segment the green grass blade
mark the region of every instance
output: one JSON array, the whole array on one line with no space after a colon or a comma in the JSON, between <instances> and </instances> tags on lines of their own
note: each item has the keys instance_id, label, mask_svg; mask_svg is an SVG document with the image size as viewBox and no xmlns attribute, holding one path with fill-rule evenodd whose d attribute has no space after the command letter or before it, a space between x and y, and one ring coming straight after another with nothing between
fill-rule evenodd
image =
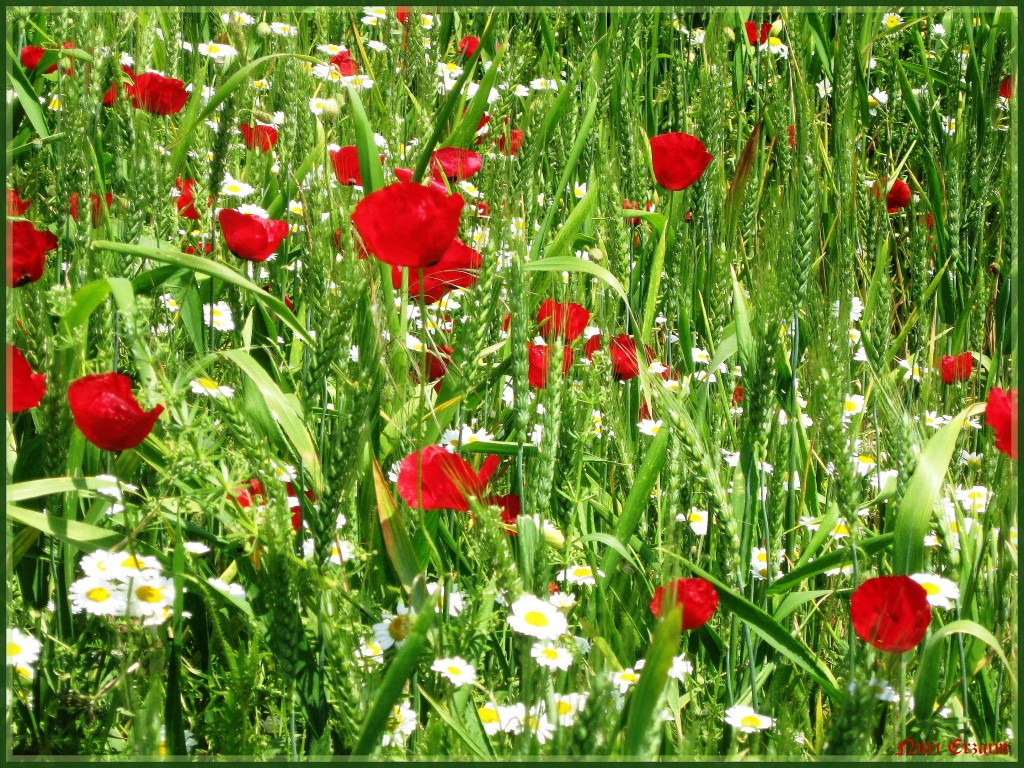
<instances>
[{"instance_id":1,"label":"green grass blade","mask_svg":"<svg viewBox=\"0 0 1024 768\"><path fill-rule=\"evenodd\" d=\"M679 646L681 634L682 610L677 604L659 623L645 658L645 663L639 680L633 693L625 731L625 754L632 756L646 756L645 746L648 742L648 733L656 719L658 702L668 677L668 672Z\"/></svg>"}]
</instances>

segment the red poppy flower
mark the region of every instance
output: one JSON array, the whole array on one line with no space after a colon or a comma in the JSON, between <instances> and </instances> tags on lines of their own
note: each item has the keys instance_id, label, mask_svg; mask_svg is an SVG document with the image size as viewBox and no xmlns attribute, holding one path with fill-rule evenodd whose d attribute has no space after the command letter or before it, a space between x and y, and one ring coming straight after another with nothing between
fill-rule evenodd
<instances>
[{"instance_id":1,"label":"red poppy flower","mask_svg":"<svg viewBox=\"0 0 1024 768\"><path fill-rule=\"evenodd\" d=\"M891 214L909 205L912 196L910 187L902 180L896 179L891 188L886 195L887 212ZM884 178L880 178L871 189L872 193L877 199L881 199L881 191L886 187L888 180Z\"/></svg>"},{"instance_id":2,"label":"red poppy flower","mask_svg":"<svg viewBox=\"0 0 1024 768\"><path fill-rule=\"evenodd\" d=\"M469 150L453 147L444 147L433 152L431 156L430 165L432 177L439 181L446 177L450 183L467 179L479 172L482 166L482 157L477 153Z\"/></svg>"},{"instance_id":3,"label":"red poppy flower","mask_svg":"<svg viewBox=\"0 0 1024 768\"><path fill-rule=\"evenodd\" d=\"M1007 391L995 387L990 391L985 413L986 424L994 429L995 435L995 448L1014 460L1018 460L1018 441L1017 426L1018 422L1017 387Z\"/></svg>"},{"instance_id":4,"label":"red poppy flower","mask_svg":"<svg viewBox=\"0 0 1024 768\"><path fill-rule=\"evenodd\" d=\"M7 369L10 373L6 399L7 413L15 413L36 407L42 399L46 390L46 375L33 372L30 366L19 349L7 343Z\"/></svg>"},{"instance_id":5,"label":"red poppy flower","mask_svg":"<svg viewBox=\"0 0 1024 768\"><path fill-rule=\"evenodd\" d=\"M745 397L745 390L743 386L739 385L734 388L732 395L732 402L733 406L737 406L742 403Z\"/></svg>"},{"instance_id":6,"label":"red poppy flower","mask_svg":"<svg viewBox=\"0 0 1024 768\"><path fill-rule=\"evenodd\" d=\"M288 222L264 218L253 214L244 214L234 210L222 209L218 218L227 246L234 255L245 260L256 262L266 261L289 232Z\"/></svg>"},{"instance_id":7,"label":"red poppy flower","mask_svg":"<svg viewBox=\"0 0 1024 768\"><path fill-rule=\"evenodd\" d=\"M639 375L639 363L637 357L637 348L634 340L629 334L621 334L610 341L609 350L613 368L613 372L617 379L625 381L633 378ZM652 352L644 346L648 362L652 357Z\"/></svg>"},{"instance_id":8,"label":"red poppy flower","mask_svg":"<svg viewBox=\"0 0 1024 768\"><path fill-rule=\"evenodd\" d=\"M467 58L472 57L476 51L480 43L480 39L475 36L469 35L462 38L459 42L458 47L461 53Z\"/></svg>"},{"instance_id":9,"label":"red poppy flower","mask_svg":"<svg viewBox=\"0 0 1024 768\"><path fill-rule=\"evenodd\" d=\"M7 286L19 287L38 280L42 277L45 266L45 253L56 248L58 243L57 238L49 231L38 231L31 222L25 221L8 222L7 237Z\"/></svg>"},{"instance_id":10,"label":"red poppy flower","mask_svg":"<svg viewBox=\"0 0 1024 768\"><path fill-rule=\"evenodd\" d=\"M184 106L189 95L185 88L184 82L178 79L165 77L157 73L147 72L135 77L133 82L127 86L127 92L132 102L133 107L144 110L156 115L169 115L179 113Z\"/></svg>"},{"instance_id":11,"label":"red poppy flower","mask_svg":"<svg viewBox=\"0 0 1024 768\"><path fill-rule=\"evenodd\" d=\"M886 652L903 653L917 646L923 638L931 620L931 610L924 587L909 577L901 575L876 577L865 581L852 593L850 607L853 628L858 636L875 647Z\"/></svg>"},{"instance_id":12,"label":"red poppy flower","mask_svg":"<svg viewBox=\"0 0 1024 768\"><path fill-rule=\"evenodd\" d=\"M521 504L519 496L515 494L510 494L502 496L492 496L484 499L485 503L501 508L501 519L504 524L510 526L515 525L518 517L521 513ZM511 535L516 535L516 531L506 531Z\"/></svg>"},{"instance_id":13,"label":"red poppy flower","mask_svg":"<svg viewBox=\"0 0 1024 768\"><path fill-rule=\"evenodd\" d=\"M286 295L283 299L286 306L289 310L294 311L294 306L291 297ZM262 286L262 289L267 293L273 295L271 283L267 283Z\"/></svg>"},{"instance_id":14,"label":"red poppy flower","mask_svg":"<svg viewBox=\"0 0 1024 768\"><path fill-rule=\"evenodd\" d=\"M489 456L484 462L480 471L476 472L466 460L438 445L432 445L407 456L400 464L398 483L399 494L410 507L422 510L452 509L458 511L469 511L468 496L483 497L483 493L500 460L498 456Z\"/></svg>"},{"instance_id":15,"label":"red poppy flower","mask_svg":"<svg viewBox=\"0 0 1024 768\"><path fill-rule=\"evenodd\" d=\"M474 208L478 216L483 217L491 216L490 215L492 211L491 206L485 201L480 200L474 204Z\"/></svg>"},{"instance_id":16,"label":"red poppy flower","mask_svg":"<svg viewBox=\"0 0 1024 768\"><path fill-rule=\"evenodd\" d=\"M602 338L600 334L596 334L587 340L584 349L584 355L587 360L591 360L594 353L600 350L602 346Z\"/></svg>"},{"instance_id":17,"label":"red poppy flower","mask_svg":"<svg viewBox=\"0 0 1024 768\"><path fill-rule=\"evenodd\" d=\"M676 191L686 189L699 179L714 157L699 139L686 133L666 133L652 138L650 142L651 147L653 171L658 184L667 189Z\"/></svg>"},{"instance_id":18,"label":"red poppy flower","mask_svg":"<svg viewBox=\"0 0 1024 768\"><path fill-rule=\"evenodd\" d=\"M141 443L151 431L157 419L164 409L160 404L147 412L141 409L131 390L132 384L130 377L116 373L88 375L71 383L68 389L68 401L75 423L89 441L103 450L118 451L130 449Z\"/></svg>"},{"instance_id":19,"label":"red poppy flower","mask_svg":"<svg viewBox=\"0 0 1024 768\"><path fill-rule=\"evenodd\" d=\"M409 169L397 168L393 170L396 177L403 182L412 182L413 176L413 171ZM428 185L432 188L447 195L448 189L443 182L440 182L433 178L428 179Z\"/></svg>"},{"instance_id":20,"label":"red poppy flower","mask_svg":"<svg viewBox=\"0 0 1024 768\"><path fill-rule=\"evenodd\" d=\"M548 340L552 340L560 336L568 343L572 342L582 334L586 327L590 317L590 312L580 305L575 303L560 303L548 298L541 303L537 316L537 321L542 335Z\"/></svg>"},{"instance_id":21,"label":"red poppy flower","mask_svg":"<svg viewBox=\"0 0 1024 768\"><path fill-rule=\"evenodd\" d=\"M751 46L763 45L767 41L771 28L771 24L767 23L762 23L759 30L757 23L748 20L744 25L748 41Z\"/></svg>"},{"instance_id":22,"label":"red poppy flower","mask_svg":"<svg viewBox=\"0 0 1024 768\"><path fill-rule=\"evenodd\" d=\"M104 207L99 196L94 193L90 193L91 213L91 221L93 229L98 227L105 221L104 211ZM69 203L71 217L76 221L80 220L79 219L78 201L79 197L77 191L71 195ZM105 197L107 210L112 205L112 193L106 193Z\"/></svg>"},{"instance_id":23,"label":"red poppy flower","mask_svg":"<svg viewBox=\"0 0 1024 768\"><path fill-rule=\"evenodd\" d=\"M45 48L38 46L26 46L22 48L20 56L22 65L27 69L32 70L36 69L46 52ZM57 70L58 64L55 62L45 70L43 74L51 74ZM65 42L61 45L65 49L75 49L75 44L71 42ZM70 64L62 73L68 75L72 74L73 70Z\"/></svg>"},{"instance_id":24,"label":"red poppy flower","mask_svg":"<svg viewBox=\"0 0 1024 768\"><path fill-rule=\"evenodd\" d=\"M200 251L203 253L210 254L213 250L212 242L204 242L200 244ZM197 254L197 249L192 245L187 245L183 252L187 254Z\"/></svg>"},{"instance_id":25,"label":"red poppy flower","mask_svg":"<svg viewBox=\"0 0 1024 768\"><path fill-rule=\"evenodd\" d=\"M651 612L659 618L674 605L682 605L682 617L681 630L685 631L698 628L706 623L713 616L719 601L717 592L711 583L701 578L686 578L675 580L657 588L650 604Z\"/></svg>"},{"instance_id":26,"label":"red poppy flower","mask_svg":"<svg viewBox=\"0 0 1024 768\"><path fill-rule=\"evenodd\" d=\"M108 108L113 107L116 102L119 91L122 85L122 79L117 79L109 88L105 94L102 101L102 105ZM121 70L128 78L129 85L134 82L135 76L134 70L128 66L122 65Z\"/></svg>"},{"instance_id":27,"label":"red poppy flower","mask_svg":"<svg viewBox=\"0 0 1024 768\"><path fill-rule=\"evenodd\" d=\"M265 489L260 479L252 478L230 498L234 498L242 508L247 508L256 505L262 504L265 497ZM259 502L255 497L260 497Z\"/></svg>"},{"instance_id":28,"label":"red poppy flower","mask_svg":"<svg viewBox=\"0 0 1024 768\"><path fill-rule=\"evenodd\" d=\"M410 11L409 6L398 6L396 9L396 19L403 25L407 25L410 18Z\"/></svg>"},{"instance_id":29,"label":"red poppy flower","mask_svg":"<svg viewBox=\"0 0 1024 768\"><path fill-rule=\"evenodd\" d=\"M1012 98L1015 86L1015 80L1013 76L1006 76L1001 80L999 88L999 96L1006 99Z\"/></svg>"},{"instance_id":30,"label":"red poppy flower","mask_svg":"<svg viewBox=\"0 0 1024 768\"><path fill-rule=\"evenodd\" d=\"M427 382L439 382L447 372L447 365L451 358L453 352L453 348L445 346L438 346L436 355L432 350L427 350L426 357Z\"/></svg>"},{"instance_id":31,"label":"red poppy flower","mask_svg":"<svg viewBox=\"0 0 1024 768\"><path fill-rule=\"evenodd\" d=\"M22 216L27 209L32 204L32 199L22 200L14 189L7 189L7 212L8 216Z\"/></svg>"},{"instance_id":32,"label":"red poppy flower","mask_svg":"<svg viewBox=\"0 0 1024 768\"><path fill-rule=\"evenodd\" d=\"M355 61L353 60L349 51L343 50L332 57L329 61L330 64L338 68L341 75L345 77L351 77L358 73L358 67Z\"/></svg>"},{"instance_id":33,"label":"red poppy flower","mask_svg":"<svg viewBox=\"0 0 1024 768\"><path fill-rule=\"evenodd\" d=\"M640 210L640 205L636 202L627 200L623 200L622 206L624 210ZM626 218L626 223L632 226L639 226L642 220L638 217Z\"/></svg>"},{"instance_id":34,"label":"red poppy flower","mask_svg":"<svg viewBox=\"0 0 1024 768\"><path fill-rule=\"evenodd\" d=\"M420 269L409 269L409 297L418 300L421 290L426 304L434 304L451 291L457 288L468 288L477 282L479 271L482 266L482 258L481 254L455 237L437 264ZM397 289L402 283L402 267L392 266L392 282Z\"/></svg>"},{"instance_id":35,"label":"red poppy flower","mask_svg":"<svg viewBox=\"0 0 1024 768\"><path fill-rule=\"evenodd\" d=\"M969 379L973 369L973 361L971 352L966 352L955 356L947 355L942 357L940 363L941 377L943 382L948 385Z\"/></svg>"},{"instance_id":36,"label":"red poppy flower","mask_svg":"<svg viewBox=\"0 0 1024 768\"><path fill-rule=\"evenodd\" d=\"M357 204L351 218L368 252L384 262L395 266L420 268L436 264L442 258L457 234L461 212L464 202L459 194L447 196L436 189L412 183L396 182L368 195Z\"/></svg>"},{"instance_id":37,"label":"red poppy flower","mask_svg":"<svg viewBox=\"0 0 1024 768\"><path fill-rule=\"evenodd\" d=\"M361 186L362 182L356 145L351 145L328 151L336 176L340 184ZM384 156L379 156L382 166L384 161ZM411 179L411 170L408 177Z\"/></svg>"},{"instance_id":38,"label":"red poppy flower","mask_svg":"<svg viewBox=\"0 0 1024 768\"><path fill-rule=\"evenodd\" d=\"M524 131L517 129L513 129L509 131L507 141L505 135L498 135L497 144L499 151L507 155L513 156L517 154L521 147L524 141Z\"/></svg>"},{"instance_id":39,"label":"red poppy flower","mask_svg":"<svg viewBox=\"0 0 1024 768\"><path fill-rule=\"evenodd\" d=\"M791 124L787 126L788 142L791 149L796 150L795 125Z\"/></svg>"},{"instance_id":40,"label":"red poppy flower","mask_svg":"<svg viewBox=\"0 0 1024 768\"><path fill-rule=\"evenodd\" d=\"M195 180L190 178L185 179L179 178L175 182L176 187L180 193L175 202L179 215L190 220L198 220L199 216L194 206L194 192ZM211 205L214 199L210 195L206 204Z\"/></svg>"},{"instance_id":41,"label":"red poppy flower","mask_svg":"<svg viewBox=\"0 0 1024 768\"><path fill-rule=\"evenodd\" d=\"M287 482L286 487L289 505L289 509L292 514L291 525L296 532L301 529L303 520L300 501L296 494L294 486L291 482ZM314 492L309 488L303 493L309 501L315 503L316 499Z\"/></svg>"},{"instance_id":42,"label":"red poppy flower","mask_svg":"<svg viewBox=\"0 0 1024 768\"><path fill-rule=\"evenodd\" d=\"M258 124L240 124L239 129L242 134L244 142L247 148L251 150L258 150L264 153L269 152L271 148L275 146L278 140L278 131L273 125Z\"/></svg>"},{"instance_id":43,"label":"red poppy flower","mask_svg":"<svg viewBox=\"0 0 1024 768\"><path fill-rule=\"evenodd\" d=\"M548 345L536 345L528 343L528 379L530 386L537 388L544 388L547 384L554 348ZM573 361L573 351L566 346L563 357L563 376L567 373Z\"/></svg>"}]
</instances>

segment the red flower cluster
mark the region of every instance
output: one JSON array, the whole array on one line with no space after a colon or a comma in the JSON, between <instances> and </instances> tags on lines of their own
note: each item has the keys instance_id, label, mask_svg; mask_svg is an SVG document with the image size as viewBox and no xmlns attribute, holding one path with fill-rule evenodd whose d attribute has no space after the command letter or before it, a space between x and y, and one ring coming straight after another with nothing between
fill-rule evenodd
<instances>
[{"instance_id":1,"label":"red flower cluster","mask_svg":"<svg viewBox=\"0 0 1024 768\"><path fill-rule=\"evenodd\" d=\"M965 352L956 356L946 355L941 358L940 365L941 379L945 384L950 385L956 382L966 381L970 378L973 368L973 358L971 352Z\"/></svg>"},{"instance_id":2,"label":"red flower cluster","mask_svg":"<svg viewBox=\"0 0 1024 768\"><path fill-rule=\"evenodd\" d=\"M1001 452L1014 460L1018 460L1018 420L1017 387L1007 391L995 387L990 391L985 413L986 424L994 429L995 436L995 447Z\"/></svg>"},{"instance_id":3,"label":"red flower cluster","mask_svg":"<svg viewBox=\"0 0 1024 768\"><path fill-rule=\"evenodd\" d=\"M858 636L875 647L886 652L903 653L917 646L923 638L931 620L931 609L927 599L927 592L919 583L907 576L882 576L866 580L852 593L850 608L853 627Z\"/></svg>"},{"instance_id":4,"label":"red flower cluster","mask_svg":"<svg viewBox=\"0 0 1024 768\"><path fill-rule=\"evenodd\" d=\"M356 206L351 219L367 251L382 261L393 266L420 268L433 265L440 261L456 236L464 200L458 193L448 196L434 188L412 183L397 182L367 195Z\"/></svg>"},{"instance_id":5,"label":"red flower cluster","mask_svg":"<svg viewBox=\"0 0 1024 768\"><path fill-rule=\"evenodd\" d=\"M657 183L667 189L677 191L686 189L699 179L715 156L708 153L705 146L697 137L684 133L667 133L653 137L650 141L653 170Z\"/></svg>"},{"instance_id":6,"label":"red flower cluster","mask_svg":"<svg viewBox=\"0 0 1024 768\"><path fill-rule=\"evenodd\" d=\"M484 491L500 460L498 456L489 456L477 473L466 460L441 446L432 445L407 456L400 464L398 486L399 495L411 507L422 510L450 509L460 511L469 511L468 497L472 496L483 499Z\"/></svg>"},{"instance_id":7,"label":"red flower cluster","mask_svg":"<svg viewBox=\"0 0 1024 768\"><path fill-rule=\"evenodd\" d=\"M131 379L123 374L109 373L89 375L70 383L68 390L68 401L75 423L88 440L103 450L118 451L130 449L141 443L151 431L157 419L164 409L161 404L146 412L140 407L131 390Z\"/></svg>"},{"instance_id":8,"label":"red flower cluster","mask_svg":"<svg viewBox=\"0 0 1024 768\"><path fill-rule=\"evenodd\" d=\"M240 124L239 129L242 134L245 145L247 149L260 151L266 153L275 146L278 140L278 132L275 126L257 123L258 124Z\"/></svg>"},{"instance_id":9,"label":"red flower cluster","mask_svg":"<svg viewBox=\"0 0 1024 768\"><path fill-rule=\"evenodd\" d=\"M682 606L682 617L681 630L685 631L698 628L706 623L711 618L718 606L719 598L716 590L710 582L701 578L686 578L675 580L659 587L655 591L650 606L652 613L659 618L675 605Z\"/></svg>"},{"instance_id":10,"label":"red flower cluster","mask_svg":"<svg viewBox=\"0 0 1024 768\"><path fill-rule=\"evenodd\" d=\"M46 375L33 372L30 366L19 349L7 343L7 369L10 373L10 382L7 390L6 405L7 413L15 413L36 407L41 402L46 390Z\"/></svg>"},{"instance_id":11,"label":"red flower cluster","mask_svg":"<svg viewBox=\"0 0 1024 768\"><path fill-rule=\"evenodd\" d=\"M30 221L14 221L7 224L7 285L11 287L19 287L38 280L42 277L45 266L45 253L56 248L58 243L57 238L49 231L38 231Z\"/></svg>"},{"instance_id":12,"label":"red flower cluster","mask_svg":"<svg viewBox=\"0 0 1024 768\"><path fill-rule=\"evenodd\" d=\"M247 261L260 262L266 261L288 234L289 228L286 221L268 219L254 214L244 214L234 210L222 209L218 218L227 246L234 255Z\"/></svg>"}]
</instances>

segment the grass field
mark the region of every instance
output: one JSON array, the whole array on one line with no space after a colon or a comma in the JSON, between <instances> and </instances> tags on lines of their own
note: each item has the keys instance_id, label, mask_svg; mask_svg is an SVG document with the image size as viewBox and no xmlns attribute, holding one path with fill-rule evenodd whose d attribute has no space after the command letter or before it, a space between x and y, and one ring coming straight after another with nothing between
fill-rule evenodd
<instances>
[{"instance_id":1,"label":"grass field","mask_svg":"<svg viewBox=\"0 0 1024 768\"><path fill-rule=\"evenodd\" d=\"M13 755L447 756L485 760L526 756L891 756L935 748L945 754L1017 752L1017 517L1018 21L1013 9L532 9L347 8L296 10L7 8L7 745Z\"/></svg>"}]
</instances>

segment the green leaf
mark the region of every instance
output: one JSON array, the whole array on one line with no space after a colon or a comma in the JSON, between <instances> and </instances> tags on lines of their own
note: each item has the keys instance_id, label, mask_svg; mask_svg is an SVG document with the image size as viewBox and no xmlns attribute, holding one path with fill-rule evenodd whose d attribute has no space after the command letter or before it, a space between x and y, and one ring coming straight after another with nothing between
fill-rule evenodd
<instances>
[{"instance_id":1,"label":"green leaf","mask_svg":"<svg viewBox=\"0 0 1024 768\"><path fill-rule=\"evenodd\" d=\"M383 170L374 139L374 133L359 96L357 90L351 86L346 86L352 113L356 136L356 143L358 159L364 193L368 195L384 186Z\"/></svg>"},{"instance_id":2,"label":"green leaf","mask_svg":"<svg viewBox=\"0 0 1024 768\"><path fill-rule=\"evenodd\" d=\"M231 268L218 262L173 250L132 245L100 240L91 242L94 248L170 264L213 277L251 293L255 300L274 313L304 341L308 344L313 344L312 338L284 302L265 291Z\"/></svg>"},{"instance_id":3,"label":"green leaf","mask_svg":"<svg viewBox=\"0 0 1024 768\"><path fill-rule=\"evenodd\" d=\"M821 665L814 653L776 620L763 610L731 589L718 579L680 556L679 561L694 574L712 583L718 592L721 606L735 614L770 645L810 675L832 699L837 700L840 696L836 682L830 671Z\"/></svg>"},{"instance_id":4,"label":"green leaf","mask_svg":"<svg viewBox=\"0 0 1024 768\"><path fill-rule=\"evenodd\" d=\"M645 663L639 680L633 693L626 726L625 737L626 754L632 756L647 756L648 733L655 719L659 698L664 688L673 659L679 647L682 623L682 607L676 604L659 623L645 658Z\"/></svg>"},{"instance_id":5,"label":"green leaf","mask_svg":"<svg viewBox=\"0 0 1024 768\"><path fill-rule=\"evenodd\" d=\"M94 478L84 478L61 477L22 482L7 486L6 491L7 502L19 502L29 499L84 490L96 490L100 488L108 488L112 486L111 481Z\"/></svg>"},{"instance_id":6,"label":"green leaf","mask_svg":"<svg viewBox=\"0 0 1024 768\"><path fill-rule=\"evenodd\" d=\"M893 569L896 574L908 575L919 572L923 567L925 559L924 539L928 532L932 516L939 499L941 489L959 436L965 419L984 410L985 404L979 403L969 407L956 416L951 422L940 429L926 444L897 513L894 531L893 554Z\"/></svg>"},{"instance_id":7,"label":"green leaf","mask_svg":"<svg viewBox=\"0 0 1024 768\"><path fill-rule=\"evenodd\" d=\"M953 634L965 634L975 637L989 646L1004 664L1009 680L1009 691L1017 691L1017 685L1014 669L1004 652L1000 642L987 630L975 622L967 620L959 620L946 625L934 633L926 642L918 670L918 676L914 692L914 714L920 720L925 720L933 716L941 669L942 639Z\"/></svg>"},{"instance_id":8,"label":"green leaf","mask_svg":"<svg viewBox=\"0 0 1024 768\"><path fill-rule=\"evenodd\" d=\"M36 512L8 504L6 508L6 517L10 520L28 526L88 552L103 548L109 548L122 544L127 538L124 534L103 529L92 525L47 514ZM164 554L141 542L135 541L131 547L139 552L157 557L166 565L167 558Z\"/></svg>"},{"instance_id":9,"label":"green leaf","mask_svg":"<svg viewBox=\"0 0 1024 768\"><path fill-rule=\"evenodd\" d=\"M661 429L650 444L647 453L625 502L615 530L615 538L624 545L634 533L650 503L650 493L666 461L669 429ZM605 553L602 563L605 586L614 577L620 557L618 550L612 549Z\"/></svg>"},{"instance_id":10,"label":"green leaf","mask_svg":"<svg viewBox=\"0 0 1024 768\"><path fill-rule=\"evenodd\" d=\"M499 47L497 54L480 81L477 93L470 102L461 120L444 142L445 146L469 148L475 139L479 121L486 110L488 96L497 79L500 63L505 51L509 47L507 38L505 44Z\"/></svg>"},{"instance_id":11,"label":"green leaf","mask_svg":"<svg viewBox=\"0 0 1024 768\"><path fill-rule=\"evenodd\" d=\"M489 749L489 743L469 733L467 726L462 722L451 712L431 696L421 684L417 686L421 695L431 706L437 714L449 727L454 734L478 757L486 760L495 757Z\"/></svg>"},{"instance_id":12,"label":"green leaf","mask_svg":"<svg viewBox=\"0 0 1024 768\"><path fill-rule=\"evenodd\" d=\"M592 262L581 259L574 256L553 256L534 261L526 262L523 266L524 272L561 272L565 271L587 273L596 277L607 285L622 299L628 310L629 306L628 298L620 282L606 269Z\"/></svg>"},{"instance_id":13,"label":"green leaf","mask_svg":"<svg viewBox=\"0 0 1024 768\"><path fill-rule=\"evenodd\" d=\"M368 755L381 745L381 737L396 701L402 695L406 682L416 669L420 654L426 642L428 632L434 620L434 598L430 597L424 604L413 622L408 636L389 665L365 720L363 728L353 754L360 755ZM375 475L379 472L379 466L375 466Z\"/></svg>"},{"instance_id":14,"label":"green leaf","mask_svg":"<svg viewBox=\"0 0 1024 768\"><path fill-rule=\"evenodd\" d=\"M376 457L374 455L372 468L378 514L387 553L408 595L414 596L413 607L419 610L424 600L425 589L422 589L422 567L416 555L399 510L395 504L389 487Z\"/></svg>"},{"instance_id":15,"label":"green leaf","mask_svg":"<svg viewBox=\"0 0 1024 768\"><path fill-rule=\"evenodd\" d=\"M665 257L669 228L666 224L662 229L656 245L648 271L649 281L641 332L642 341L647 344L651 339L651 331L655 317L656 309L659 298L661 276L664 266ZM672 193L672 200L670 206L676 203L678 197L678 193Z\"/></svg>"},{"instance_id":16,"label":"green leaf","mask_svg":"<svg viewBox=\"0 0 1024 768\"><path fill-rule=\"evenodd\" d=\"M24 111L26 116L40 139L46 141L50 136L39 100L33 87L23 72L19 58L12 49L9 40L7 46L8 63L7 72L8 80L17 94L19 103Z\"/></svg>"},{"instance_id":17,"label":"green leaf","mask_svg":"<svg viewBox=\"0 0 1024 768\"><path fill-rule=\"evenodd\" d=\"M313 491L319 496L322 492L322 480L320 464L314 443L305 425L300 405L294 395L286 395L261 365L243 349L225 351L220 353L225 358L233 362L253 381L271 414L282 430L301 460L303 468L310 472Z\"/></svg>"},{"instance_id":18,"label":"green leaf","mask_svg":"<svg viewBox=\"0 0 1024 768\"><path fill-rule=\"evenodd\" d=\"M796 568L771 583L767 588L768 594L784 594L804 581L819 575L830 569L843 567L852 562L852 551L848 546L840 550L834 551L815 559L811 562ZM858 541L857 548L867 556L872 555L885 549L891 544L894 534L886 533Z\"/></svg>"},{"instance_id":19,"label":"green leaf","mask_svg":"<svg viewBox=\"0 0 1024 768\"><path fill-rule=\"evenodd\" d=\"M750 324L750 314L745 295L742 288L734 274L732 278L734 293L734 306L737 346L739 354L740 364L744 371L754 371L756 358L754 342Z\"/></svg>"}]
</instances>

